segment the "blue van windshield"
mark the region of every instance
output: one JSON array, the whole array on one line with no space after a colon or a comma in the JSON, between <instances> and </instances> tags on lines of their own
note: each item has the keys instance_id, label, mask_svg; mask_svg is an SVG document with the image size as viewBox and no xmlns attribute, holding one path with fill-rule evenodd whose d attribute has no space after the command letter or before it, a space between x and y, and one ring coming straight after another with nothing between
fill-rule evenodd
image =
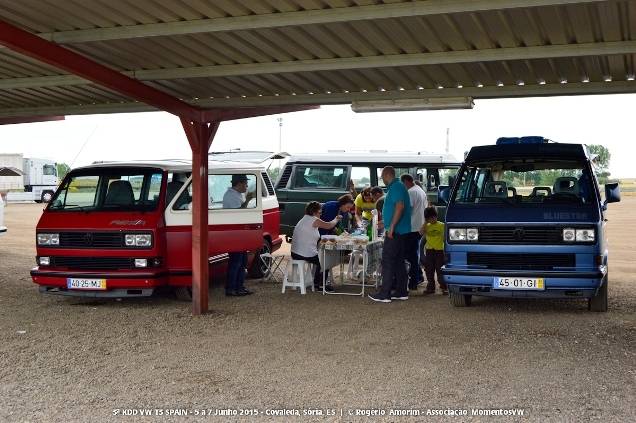
<instances>
[{"instance_id":1,"label":"blue van windshield","mask_svg":"<svg viewBox=\"0 0 636 423\"><path fill-rule=\"evenodd\" d=\"M585 163L561 161L525 160L505 160L466 164L460 174L459 185L453 197L452 202L460 204L495 204L502 203L514 205L520 205L537 206L551 204L587 205L597 201L592 176Z\"/></svg>"}]
</instances>

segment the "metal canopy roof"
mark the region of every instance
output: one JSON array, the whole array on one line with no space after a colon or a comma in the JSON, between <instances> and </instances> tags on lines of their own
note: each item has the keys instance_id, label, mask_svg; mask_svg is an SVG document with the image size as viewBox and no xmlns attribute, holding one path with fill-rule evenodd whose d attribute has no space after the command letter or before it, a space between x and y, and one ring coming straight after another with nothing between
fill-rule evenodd
<instances>
[{"instance_id":1,"label":"metal canopy roof","mask_svg":"<svg viewBox=\"0 0 636 423\"><path fill-rule=\"evenodd\" d=\"M422 1L372 0L94 0L87 2L76 0L0 0L0 20L19 26L199 107L222 107L300 104L343 104L368 99L458 97L491 98L498 97L636 92L636 0L426 0ZM146 111L154 108L0 46L0 117Z\"/></svg>"}]
</instances>

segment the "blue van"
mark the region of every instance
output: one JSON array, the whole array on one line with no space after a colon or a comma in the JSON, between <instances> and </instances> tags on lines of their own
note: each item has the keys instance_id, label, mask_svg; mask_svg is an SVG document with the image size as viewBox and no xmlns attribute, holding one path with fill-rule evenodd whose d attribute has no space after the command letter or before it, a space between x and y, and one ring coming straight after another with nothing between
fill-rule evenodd
<instances>
[{"instance_id":1,"label":"blue van","mask_svg":"<svg viewBox=\"0 0 636 423\"><path fill-rule=\"evenodd\" d=\"M608 278L608 253L605 227L607 204L620 201L619 183L606 184L603 197L593 169L593 164L586 145L555 143L541 137L500 138L495 145L473 147L467 155L453 186L440 192L441 201L447 203L446 222L446 263L442 270L444 280L448 286L451 304L458 307L470 306L472 295L502 297L563 298L587 298L589 310L607 312Z\"/></svg>"}]
</instances>

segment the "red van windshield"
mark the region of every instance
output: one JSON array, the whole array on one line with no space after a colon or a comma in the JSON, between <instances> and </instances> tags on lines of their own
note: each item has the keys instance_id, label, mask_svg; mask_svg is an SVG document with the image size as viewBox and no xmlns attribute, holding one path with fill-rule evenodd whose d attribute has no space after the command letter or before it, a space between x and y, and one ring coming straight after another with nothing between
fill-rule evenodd
<instances>
[{"instance_id":1,"label":"red van windshield","mask_svg":"<svg viewBox=\"0 0 636 423\"><path fill-rule=\"evenodd\" d=\"M66 178L49 205L48 210L53 211L151 211L156 209L159 202L163 173L160 169L94 168L72 173Z\"/></svg>"}]
</instances>

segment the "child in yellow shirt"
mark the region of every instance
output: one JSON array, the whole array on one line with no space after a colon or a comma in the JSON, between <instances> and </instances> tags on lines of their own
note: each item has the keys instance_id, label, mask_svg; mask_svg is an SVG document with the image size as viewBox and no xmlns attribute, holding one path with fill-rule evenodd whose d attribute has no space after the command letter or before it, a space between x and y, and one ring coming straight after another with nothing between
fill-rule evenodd
<instances>
[{"instance_id":1,"label":"child in yellow shirt","mask_svg":"<svg viewBox=\"0 0 636 423\"><path fill-rule=\"evenodd\" d=\"M426 240L425 248L426 252L425 263L425 272L427 280L427 285L424 294L435 294L435 274L437 274L437 281L444 295L448 294L447 287L443 280L441 269L444 263L444 244L445 228L444 223L437 221L438 215L435 207L427 207L424 212L425 222L420 231Z\"/></svg>"}]
</instances>

